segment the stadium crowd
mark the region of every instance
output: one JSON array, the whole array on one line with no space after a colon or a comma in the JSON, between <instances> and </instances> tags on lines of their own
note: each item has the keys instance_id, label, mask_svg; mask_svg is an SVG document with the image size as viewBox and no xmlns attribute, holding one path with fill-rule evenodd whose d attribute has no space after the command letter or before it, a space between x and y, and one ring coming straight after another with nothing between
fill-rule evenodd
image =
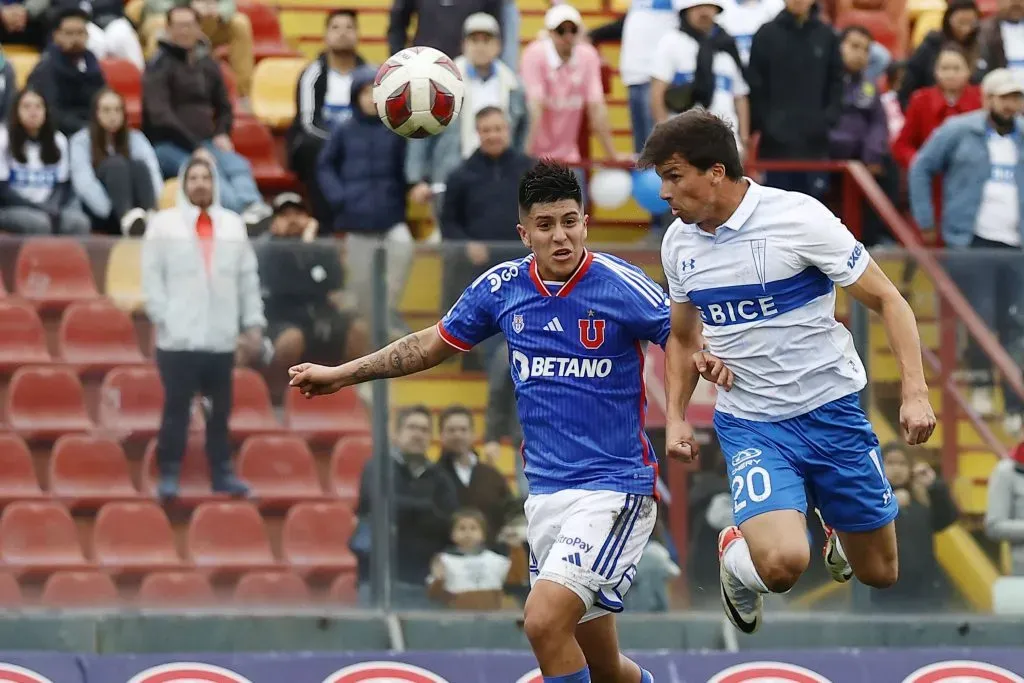
<instances>
[{"instance_id":1,"label":"stadium crowd","mask_svg":"<svg viewBox=\"0 0 1024 683\"><path fill-rule=\"evenodd\" d=\"M369 348L375 250L386 247L388 326L393 337L407 330L396 309L413 263L415 240L407 219L410 204L428 207L444 249L443 306L492 264L526 253L516 234L518 179L534 158L556 158L588 177L580 130L592 131L606 159L627 163L633 156L616 151L603 84L599 44L621 40L619 75L626 87L635 153L655 124L692 107L705 107L732 123L744 157L768 160L856 160L864 163L896 205L913 216L926 242L955 249L1021 250L1024 218L1024 0L999 0L995 13L985 18L973 0L949 0L939 29L924 36L905 61L878 42L869 26L829 24L837 3L796 0L635 0L618 22L589 28L571 3L552 2L541 32L519 53L519 18L514 1L395 0L387 36L392 52L408 44L433 46L453 56L467 86L461 118L440 135L405 141L380 123L371 93L375 70L360 54L358 12L339 8L325 18L322 53L303 70L295 85L296 114L285 136L284 157L302 189L264 197L249 160L237 150L231 134L239 118L251 117L254 59L252 23L232 0L89 2L29 0L0 7L0 44L31 45L44 53L20 91L10 61L0 74L0 230L21 235L146 235L142 261L147 313L157 329L156 356L167 398L157 446L161 498L175 498L195 393L206 396L206 443L214 490L245 497L249 487L233 472L228 435L231 371L237 365L263 370L275 404L284 402L286 368L301 361L334 363L360 356ZM499 342L484 344L463 362L490 377L483 446L474 450L474 412L454 404L437 420L442 454L436 465L426 457L434 432L434 414L422 406L406 407L395 417L393 459L398 549L396 594L400 603L491 609L524 596L529 584L521 497L528 489L521 473L514 489L493 465L502 446L520 440L506 350ZM894 610L947 591L930 540L959 516L949 491L930 466L895 444L884 449L887 474L900 502L900 563L923 578L865 599ZM960 257L948 268L963 293L1008 350L1024 348L1024 271L1015 260L994 269ZM708 457L692 483L690 540L705 549L731 520L731 497L720 458ZM679 575L678 553L660 528L642 562L629 598L636 610L668 609L666 582ZM1024 518L1024 464L998 472L1005 499L988 528L997 539L1021 542L1013 522ZM351 549L359 560L359 578L369 578L372 464L364 470ZM109 84L101 60L126 59L142 71L141 115L134 120L124 97ZM972 407L985 415L995 412L992 371L984 354L973 347L967 353ZM763 183L833 200L834 180L825 172L768 172ZM711 552L693 552L687 566L696 604L719 582ZM229 286L211 301L189 285L211 267ZM892 241L882 220L868 212L863 239L870 247ZM1006 390L1006 432L1020 433L1024 407ZM198 252L167 248L193 232L205 247ZM167 179L177 180L177 195L159 211ZM650 232L657 239L670 217L651 216ZM318 238L344 236L343 249Z\"/></svg>"}]
</instances>

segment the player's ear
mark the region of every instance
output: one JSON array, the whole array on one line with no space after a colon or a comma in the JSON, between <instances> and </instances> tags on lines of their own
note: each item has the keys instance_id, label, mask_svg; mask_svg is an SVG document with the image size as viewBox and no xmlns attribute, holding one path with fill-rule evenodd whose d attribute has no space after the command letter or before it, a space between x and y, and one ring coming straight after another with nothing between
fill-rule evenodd
<instances>
[{"instance_id":1,"label":"player's ear","mask_svg":"<svg viewBox=\"0 0 1024 683\"><path fill-rule=\"evenodd\" d=\"M526 247L532 249L531 241L530 240L526 228L521 224L517 224L516 228L522 242Z\"/></svg>"},{"instance_id":2,"label":"player's ear","mask_svg":"<svg viewBox=\"0 0 1024 683\"><path fill-rule=\"evenodd\" d=\"M589 220L589 214L583 214L582 219L582 224L583 228L582 233L582 241L585 242L588 236Z\"/></svg>"}]
</instances>

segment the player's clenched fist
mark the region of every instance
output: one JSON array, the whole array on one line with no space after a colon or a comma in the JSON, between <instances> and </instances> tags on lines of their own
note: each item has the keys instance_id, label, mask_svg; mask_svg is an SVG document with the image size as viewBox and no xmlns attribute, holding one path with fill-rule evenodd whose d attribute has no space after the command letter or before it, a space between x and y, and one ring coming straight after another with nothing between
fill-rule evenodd
<instances>
[{"instance_id":1,"label":"player's clenched fist","mask_svg":"<svg viewBox=\"0 0 1024 683\"><path fill-rule=\"evenodd\" d=\"M669 457L684 462L692 462L699 456L699 447L692 428L686 420L670 420L666 426L666 435L667 453Z\"/></svg>"},{"instance_id":2,"label":"player's clenched fist","mask_svg":"<svg viewBox=\"0 0 1024 683\"><path fill-rule=\"evenodd\" d=\"M339 368L307 363L303 363L289 368L290 381L289 385L296 388L307 398L319 395L324 395L336 392L346 385L339 373Z\"/></svg>"},{"instance_id":3,"label":"player's clenched fist","mask_svg":"<svg viewBox=\"0 0 1024 683\"><path fill-rule=\"evenodd\" d=\"M900 420L906 442L910 445L918 445L927 441L936 427L936 418L926 394L905 400L901 406L900 413Z\"/></svg>"},{"instance_id":4,"label":"player's clenched fist","mask_svg":"<svg viewBox=\"0 0 1024 683\"><path fill-rule=\"evenodd\" d=\"M693 360L700 375L706 380L727 391L729 391L732 387L734 376L731 370L726 366L722 360L706 351L697 351L693 356Z\"/></svg>"}]
</instances>

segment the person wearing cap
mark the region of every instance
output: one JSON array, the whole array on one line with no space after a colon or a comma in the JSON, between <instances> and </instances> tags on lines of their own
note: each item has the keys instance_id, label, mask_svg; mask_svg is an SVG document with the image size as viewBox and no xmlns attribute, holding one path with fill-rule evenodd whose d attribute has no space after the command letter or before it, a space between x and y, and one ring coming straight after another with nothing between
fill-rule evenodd
<instances>
[{"instance_id":1,"label":"person wearing cap","mask_svg":"<svg viewBox=\"0 0 1024 683\"><path fill-rule=\"evenodd\" d=\"M1024 87L1009 69L994 69L982 81L985 109L949 118L935 131L917 154L910 168L909 185L912 214L923 231L936 229L931 179L942 174L942 205L941 228L943 240L951 250L946 268L987 326L996 332L1002 345L1012 353L1019 352L1022 339L1021 312L1024 308L1024 261L1021 257L1024 233ZM972 343L965 359L970 369L973 408L984 414L991 414L994 408L991 367L986 354ZM1024 404L1011 388L1004 387L1006 415L1004 426L1010 434L1021 430ZM979 256L964 253L967 248L986 250Z\"/></svg>"},{"instance_id":2,"label":"person wearing cap","mask_svg":"<svg viewBox=\"0 0 1024 683\"><path fill-rule=\"evenodd\" d=\"M287 368L304 361L326 364L338 364L362 355L369 350L369 331L365 321L349 310L343 289L344 275L338 241L316 241L319 225L298 193L284 192L272 200L273 215L269 230L255 241L265 313L268 321L263 361L268 366L266 375L272 398L278 404L282 399L288 383Z\"/></svg>"},{"instance_id":3,"label":"person wearing cap","mask_svg":"<svg viewBox=\"0 0 1024 683\"><path fill-rule=\"evenodd\" d=\"M412 187L410 199L418 204L432 200L435 219L442 215L447 178L452 171L475 152L480 144L474 114L487 107L497 107L506 114L513 131L512 144L514 149L523 150L528 124L524 89L512 69L498 59L501 49L501 34L498 22L491 14L479 12L469 16L463 26L462 54L454 60L466 84L462 113L456 123L440 134L422 139L409 141L405 166L406 180Z\"/></svg>"},{"instance_id":4,"label":"person wearing cap","mask_svg":"<svg viewBox=\"0 0 1024 683\"><path fill-rule=\"evenodd\" d=\"M844 71L837 32L820 18L820 4L813 0L785 0L785 9L759 29L753 38L746 76L750 89L751 133L760 132L759 157L766 159L827 159L829 151L829 132L838 120L841 112L844 83ZM801 192L820 198L827 190L828 174L820 172L766 172L764 184L781 189Z\"/></svg>"},{"instance_id":5,"label":"person wearing cap","mask_svg":"<svg viewBox=\"0 0 1024 683\"><path fill-rule=\"evenodd\" d=\"M526 89L530 125L525 152L535 158L548 158L576 167L582 160L578 142L585 112L591 129L597 136L607 158L623 160L629 157L616 151L605 102L601 76L601 60L596 48L579 40L583 27L583 20L578 10L568 4L555 4L545 13L544 24L547 35L533 41L522 53L521 76Z\"/></svg>"},{"instance_id":6,"label":"person wearing cap","mask_svg":"<svg viewBox=\"0 0 1024 683\"><path fill-rule=\"evenodd\" d=\"M679 13L680 19L679 30L668 33L659 41L652 66L651 109L655 122L662 122L672 115L696 106L701 106L729 122L736 134L741 153L745 150L749 135L750 121L748 98L749 89L743 75L742 63L733 38L716 24L716 17L725 9L722 0L681 0Z\"/></svg>"},{"instance_id":7,"label":"person wearing cap","mask_svg":"<svg viewBox=\"0 0 1024 683\"><path fill-rule=\"evenodd\" d=\"M57 129L69 137L88 125L93 99L106 85L105 77L98 60L87 48L89 16L84 10L76 6L69 6L63 10L54 22L53 42L45 51L42 58L29 76L28 85L39 92L49 104Z\"/></svg>"},{"instance_id":8,"label":"person wearing cap","mask_svg":"<svg viewBox=\"0 0 1024 683\"><path fill-rule=\"evenodd\" d=\"M503 0L413 0L395 0L391 7L387 37L390 54L397 53L408 45L432 47L441 51L450 57L459 54L461 42L464 36L463 27L467 17L482 11L500 22L503 11ZM410 43L408 39L408 29L414 15L417 20L417 30Z\"/></svg>"},{"instance_id":9,"label":"person wearing cap","mask_svg":"<svg viewBox=\"0 0 1024 683\"><path fill-rule=\"evenodd\" d=\"M351 9L339 9L330 13L325 22L324 49L300 74L295 91L296 113L286 137L289 165L306 188L314 215L322 222L328 222L331 216L315 182L316 161L334 123L348 118L352 115L351 82L353 70L366 63L357 51L359 38L357 12Z\"/></svg>"}]
</instances>

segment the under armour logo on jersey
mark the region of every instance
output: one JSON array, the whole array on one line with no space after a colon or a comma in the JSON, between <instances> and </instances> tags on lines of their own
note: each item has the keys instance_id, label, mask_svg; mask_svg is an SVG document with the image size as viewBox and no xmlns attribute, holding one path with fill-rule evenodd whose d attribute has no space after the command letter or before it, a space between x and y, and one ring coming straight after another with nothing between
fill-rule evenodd
<instances>
[{"instance_id":1,"label":"under armour logo on jersey","mask_svg":"<svg viewBox=\"0 0 1024 683\"><path fill-rule=\"evenodd\" d=\"M572 553L562 558L562 562L563 561L575 566L581 566L581 557L579 553Z\"/></svg>"},{"instance_id":2,"label":"under armour logo on jersey","mask_svg":"<svg viewBox=\"0 0 1024 683\"><path fill-rule=\"evenodd\" d=\"M695 270L695 260L696 259L692 258L688 260L683 260L680 264L679 268L680 272L685 272L689 270Z\"/></svg>"},{"instance_id":3,"label":"under armour logo on jersey","mask_svg":"<svg viewBox=\"0 0 1024 683\"><path fill-rule=\"evenodd\" d=\"M558 318L559 317L555 317L544 326L543 329L544 331L555 332L563 332L564 330Z\"/></svg>"},{"instance_id":4,"label":"under armour logo on jersey","mask_svg":"<svg viewBox=\"0 0 1024 683\"><path fill-rule=\"evenodd\" d=\"M517 333L521 333L525 326L524 318L522 314L514 314L513 317L512 326L513 330Z\"/></svg>"},{"instance_id":5,"label":"under armour logo on jersey","mask_svg":"<svg viewBox=\"0 0 1024 683\"><path fill-rule=\"evenodd\" d=\"M603 319L579 319L579 336L581 344L588 350L595 350L601 347L605 340L605 333L606 321Z\"/></svg>"}]
</instances>

